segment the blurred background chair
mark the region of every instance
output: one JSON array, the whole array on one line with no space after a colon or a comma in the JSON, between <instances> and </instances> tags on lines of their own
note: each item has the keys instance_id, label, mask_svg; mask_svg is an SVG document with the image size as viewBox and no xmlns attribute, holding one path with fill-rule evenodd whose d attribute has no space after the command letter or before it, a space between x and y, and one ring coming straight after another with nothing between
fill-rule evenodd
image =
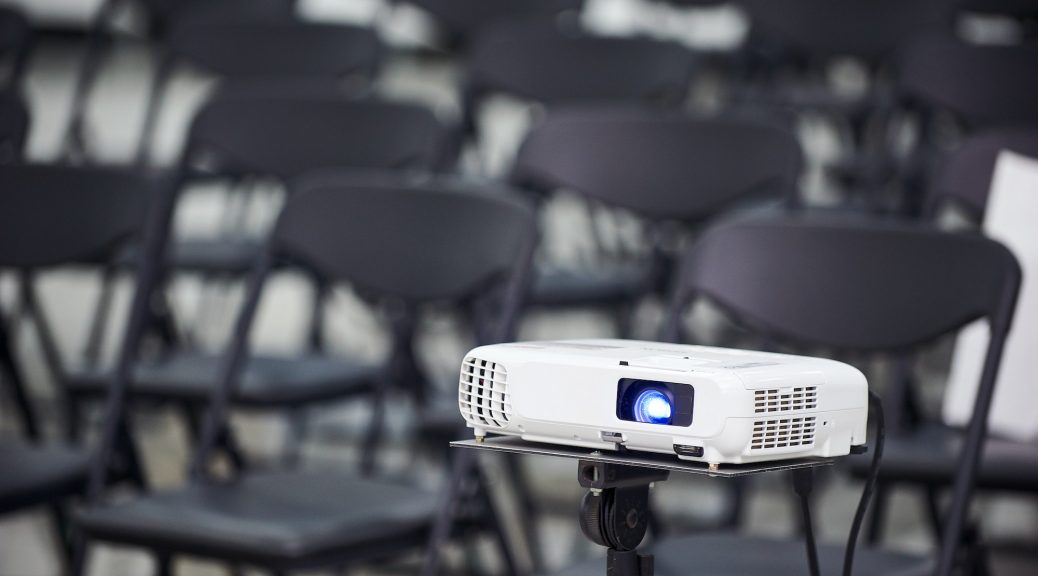
<instances>
[{"instance_id":1,"label":"blurred background chair","mask_svg":"<svg viewBox=\"0 0 1038 576\"><path fill-rule=\"evenodd\" d=\"M38 417L24 373L25 358L18 359L15 336L23 332L23 325L31 320L58 389L53 392L60 401L68 402L61 384L67 363L53 339L53 323L37 294L34 274L64 266L94 267L117 254L119 247L139 236L144 222L144 208L155 190L155 181L127 171L19 165L0 167L0 268L18 272L25 315L0 321L0 381L14 399L25 437L23 442L0 442L0 514L41 506L48 506L66 557L71 555L75 536L66 518L66 501L83 493L93 452L84 445L51 442L46 440L57 423ZM144 480L127 425L119 425L112 464L112 481L128 480L140 487Z\"/></svg>"},{"instance_id":2,"label":"blurred background chair","mask_svg":"<svg viewBox=\"0 0 1038 576\"><path fill-rule=\"evenodd\" d=\"M675 287L664 339L677 337L682 319L681 311L696 298L708 298L749 326L776 341L843 351L902 354L980 317L988 318L993 332L971 422L964 434L967 439L954 457L954 489L937 553L930 558L872 549L859 550L855 557L855 572L865 574L949 573L977 558L960 558L960 541L969 521L970 500L986 434L987 416L1003 345L1011 324L1021 270L1012 254L999 243L973 234L955 234L912 225L798 217L745 218L710 229L687 253ZM693 561L702 572L713 574L802 574L808 568L802 542L723 535L705 535L663 540L653 546L658 573L680 573ZM824 572L838 572L843 560L843 545L821 546L818 551ZM590 574L602 569L596 561L564 572ZM940 290L941 299L919 297Z\"/></svg>"},{"instance_id":3,"label":"blurred background chair","mask_svg":"<svg viewBox=\"0 0 1038 576\"><path fill-rule=\"evenodd\" d=\"M932 534L937 540L941 537L945 521L940 506L942 492L952 485L958 465L957 454L963 442L962 430L942 424L932 416L922 412L919 385L911 369L902 367L898 375L900 382L890 393L892 406L902 406L900 418L891 421L891 433L877 484L875 509L867 533L870 543L879 543L883 538L885 518L891 491L898 486L914 486L922 491ZM987 132L966 139L949 157L935 178L929 197L928 212L933 218L944 210L955 209L976 226L982 221L998 155L1003 151L1011 151L1038 159L1038 131L1031 129L1007 129ZM1038 460L1038 450L1033 444L994 437L986 441L976 482L978 490L999 490L1032 493L1036 484L1035 464ZM851 469L856 476L863 477L867 472L867 462L853 458ZM982 544L978 533L969 535L978 547Z\"/></svg>"},{"instance_id":4,"label":"blurred background chair","mask_svg":"<svg viewBox=\"0 0 1038 576\"><path fill-rule=\"evenodd\" d=\"M89 538L150 548L159 557L160 573L168 573L170 554L191 554L238 564L258 565L274 571L352 564L361 561L394 559L404 550L424 546L439 497L412 485L315 472L244 472L220 481L209 473L210 458L227 424L227 409L240 383L249 352L248 338L265 279L276 260L285 259L320 270L331 279L349 282L409 308L446 300L469 300L481 313L478 334L487 341L502 340L512 329L537 231L530 211L515 199L434 186L412 187L384 180L366 181L327 175L315 176L302 183L283 211L263 257L258 261L229 350L220 365L220 385L211 389L201 439L192 462L192 481L183 489L155 492L133 501L90 508L79 519ZM511 554L490 500L483 496L484 524L489 521L512 574ZM383 389L377 413L396 408L396 403L386 405ZM378 385L387 387L393 371L389 367ZM141 286L155 287L157 277L142 278ZM147 307L147 295L139 295L134 306ZM439 233L442 225L460 232L449 236ZM150 247L154 254L161 254L161 247Z\"/></svg>"},{"instance_id":5,"label":"blurred background chair","mask_svg":"<svg viewBox=\"0 0 1038 576\"><path fill-rule=\"evenodd\" d=\"M283 184L309 171L326 169L397 170L402 174L421 175L438 166L446 131L430 112L418 106L369 100L351 101L335 95L293 96L230 95L218 96L205 106L193 122L179 177L180 189L197 180L223 179L242 183L270 177ZM328 285L319 268L313 270L316 286L308 351L295 356L251 355L244 371L244 379L233 398L236 406L287 411L294 416L294 448L305 436L305 408L355 396L370 397L380 372L378 364L354 358L330 357L321 351L323 305ZM204 403L219 381L220 356L185 341L142 363L129 389L134 397L166 400L181 406L190 426L197 432L199 403ZM253 235L171 244L170 274L178 269L237 279L251 270L262 246L262 235ZM104 395L111 378L111 372L103 366L68 375L68 386L74 402ZM232 437L226 437L227 448L241 461Z\"/></svg>"},{"instance_id":6,"label":"blurred background chair","mask_svg":"<svg viewBox=\"0 0 1038 576\"><path fill-rule=\"evenodd\" d=\"M596 263L583 270L541 264L535 276L529 305L551 309L597 305L615 313L618 334L630 336L634 306L645 297L663 294L669 281L672 252L688 239L690 229L732 210L765 200L793 205L797 202L797 180L801 164L801 152L795 137L780 126L753 118L695 118L628 108L586 107L553 111L526 136L510 175L511 181L543 199L562 190L577 194L599 207L622 210L638 219L638 242L603 251Z\"/></svg>"}]
</instances>

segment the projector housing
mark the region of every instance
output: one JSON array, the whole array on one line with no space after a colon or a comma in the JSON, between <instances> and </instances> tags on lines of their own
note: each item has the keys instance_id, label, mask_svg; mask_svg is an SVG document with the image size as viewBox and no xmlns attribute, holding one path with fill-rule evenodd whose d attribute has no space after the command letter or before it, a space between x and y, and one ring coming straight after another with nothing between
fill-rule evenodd
<instances>
[{"instance_id":1,"label":"projector housing","mask_svg":"<svg viewBox=\"0 0 1038 576\"><path fill-rule=\"evenodd\" d=\"M868 408L867 380L859 370L841 362L810 357L699 346L619 340L578 340L512 343L478 347L468 353L462 363L459 387L459 408L478 439L489 433L521 436L524 440L608 450L625 449L674 454L680 459L717 464L738 464L806 457L834 457L848 454L853 446L865 445Z\"/></svg>"}]
</instances>

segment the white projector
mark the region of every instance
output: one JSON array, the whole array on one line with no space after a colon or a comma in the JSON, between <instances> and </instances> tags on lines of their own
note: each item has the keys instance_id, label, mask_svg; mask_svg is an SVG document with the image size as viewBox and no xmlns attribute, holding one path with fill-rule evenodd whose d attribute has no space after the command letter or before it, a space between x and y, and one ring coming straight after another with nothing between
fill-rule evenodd
<instances>
[{"instance_id":1,"label":"white projector","mask_svg":"<svg viewBox=\"0 0 1038 576\"><path fill-rule=\"evenodd\" d=\"M703 462L715 466L807 457L834 457L848 454L854 446L865 445L868 408L867 381L860 371L842 362L808 357L699 346L620 340L580 340L512 343L478 347L467 354L460 369L459 402L461 413L479 440L490 433L520 436L529 441L611 450L621 449L676 454L679 459Z\"/></svg>"}]
</instances>

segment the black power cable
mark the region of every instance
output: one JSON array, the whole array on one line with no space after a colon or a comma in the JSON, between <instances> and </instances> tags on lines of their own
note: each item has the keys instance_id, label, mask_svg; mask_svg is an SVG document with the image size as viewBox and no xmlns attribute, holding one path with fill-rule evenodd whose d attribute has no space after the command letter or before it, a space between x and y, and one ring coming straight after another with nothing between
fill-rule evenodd
<instances>
[{"instance_id":1,"label":"black power cable","mask_svg":"<svg viewBox=\"0 0 1038 576\"><path fill-rule=\"evenodd\" d=\"M852 576L855 549L864 517L869 507L878 477L880 461L882 457L885 435L885 424L881 400L876 394L869 391L870 415L876 425L876 439L867 479L853 521L846 547L842 576ZM810 509L810 499L814 481L814 474L811 468L793 470L794 490L800 498L806 549L811 576L821 576L817 549Z\"/></svg>"},{"instance_id":2,"label":"black power cable","mask_svg":"<svg viewBox=\"0 0 1038 576\"><path fill-rule=\"evenodd\" d=\"M842 576L852 576L855 549L863 520L868 508L878 479L879 467L883 452L885 436L885 424L882 403L878 395L870 391L869 395L870 409L870 416L873 416L876 426L876 438L868 476L853 521L846 546Z\"/></svg>"},{"instance_id":3,"label":"black power cable","mask_svg":"<svg viewBox=\"0 0 1038 576\"><path fill-rule=\"evenodd\" d=\"M810 468L801 468L793 471L794 490L800 498L803 526L810 572L810 576L820 576L820 571L816 540L814 533L810 508L811 494L814 483L814 471Z\"/></svg>"}]
</instances>

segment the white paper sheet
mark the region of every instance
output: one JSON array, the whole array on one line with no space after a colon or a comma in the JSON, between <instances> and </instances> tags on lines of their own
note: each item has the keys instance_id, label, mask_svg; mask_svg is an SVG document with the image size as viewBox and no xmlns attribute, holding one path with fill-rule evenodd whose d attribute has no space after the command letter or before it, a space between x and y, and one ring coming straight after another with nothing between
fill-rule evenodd
<instances>
[{"instance_id":1,"label":"white paper sheet","mask_svg":"<svg viewBox=\"0 0 1038 576\"><path fill-rule=\"evenodd\" d=\"M994 434L1022 441L1038 440L1038 160L1003 150L997 159L984 225L985 234L1007 245L1018 258L1023 269L1023 282L1011 333L1005 349L989 420L990 431ZM957 339L943 410L945 422L955 425L966 425L971 414L989 336L988 323L981 321L964 328Z\"/></svg>"}]
</instances>

